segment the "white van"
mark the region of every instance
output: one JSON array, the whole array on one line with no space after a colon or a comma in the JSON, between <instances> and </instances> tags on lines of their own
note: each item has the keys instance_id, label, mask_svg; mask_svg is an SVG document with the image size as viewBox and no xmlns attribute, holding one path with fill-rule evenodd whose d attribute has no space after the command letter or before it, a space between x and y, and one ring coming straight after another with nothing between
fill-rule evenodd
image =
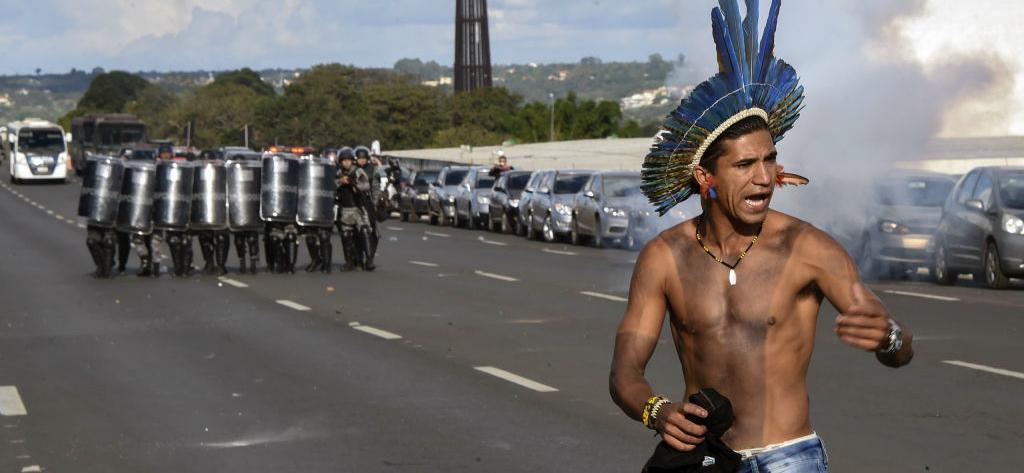
<instances>
[{"instance_id":1,"label":"white van","mask_svg":"<svg viewBox=\"0 0 1024 473\"><path fill-rule=\"evenodd\" d=\"M8 159L11 182L18 183L27 180L58 180L66 182L68 178L68 154L65 133L59 125L39 119L28 119L9 123L6 127L6 136L3 142L4 153Z\"/></svg>"}]
</instances>

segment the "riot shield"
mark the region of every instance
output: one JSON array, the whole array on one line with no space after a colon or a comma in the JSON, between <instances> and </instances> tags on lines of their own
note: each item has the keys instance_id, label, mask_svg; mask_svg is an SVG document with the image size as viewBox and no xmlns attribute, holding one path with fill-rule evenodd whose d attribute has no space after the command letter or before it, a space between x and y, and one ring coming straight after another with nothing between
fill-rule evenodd
<instances>
[{"instance_id":1,"label":"riot shield","mask_svg":"<svg viewBox=\"0 0 1024 473\"><path fill-rule=\"evenodd\" d=\"M222 230L227 228L226 169L223 161L217 160L200 162L194 170L190 228L194 230Z\"/></svg>"},{"instance_id":2,"label":"riot shield","mask_svg":"<svg viewBox=\"0 0 1024 473\"><path fill-rule=\"evenodd\" d=\"M276 154L263 157L262 162L260 216L265 221L290 223L295 221L297 209L298 159L291 155Z\"/></svg>"},{"instance_id":3,"label":"riot shield","mask_svg":"<svg viewBox=\"0 0 1024 473\"><path fill-rule=\"evenodd\" d=\"M330 160L319 158L304 158L299 161L298 200L296 223L301 226L322 227L332 227L335 218L334 198L337 168Z\"/></svg>"},{"instance_id":4,"label":"riot shield","mask_svg":"<svg viewBox=\"0 0 1024 473\"><path fill-rule=\"evenodd\" d=\"M124 232L139 234L151 234L153 229L152 215L156 176L156 165L150 162L128 161L125 165L124 177L122 181L121 194L119 198L117 221L117 230Z\"/></svg>"},{"instance_id":5,"label":"riot shield","mask_svg":"<svg viewBox=\"0 0 1024 473\"><path fill-rule=\"evenodd\" d=\"M156 183L153 204L153 224L156 229L178 231L185 231L189 229L193 180L195 167L192 163L179 161L159 161L156 167Z\"/></svg>"},{"instance_id":6,"label":"riot shield","mask_svg":"<svg viewBox=\"0 0 1024 473\"><path fill-rule=\"evenodd\" d=\"M94 156L87 160L83 174L83 181L78 208L78 216L88 219L89 225L109 228L115 226L118 204L118 198L120 191L124 166L123 159L105 156Z\"/></svg>"},{"instance_id":7,"label":"riot shield","mask_svg":"<svg viewBox=\"0 0 1024 473\"><path fill-rule=\"evenodd\" d=\"M264 229L264 224L260 217L260 193L262 166L260 161L245 160L247 161L228 161L226 165L227 177L228 228L232 231L258 231Z\"/></svg>"}]
</instances>

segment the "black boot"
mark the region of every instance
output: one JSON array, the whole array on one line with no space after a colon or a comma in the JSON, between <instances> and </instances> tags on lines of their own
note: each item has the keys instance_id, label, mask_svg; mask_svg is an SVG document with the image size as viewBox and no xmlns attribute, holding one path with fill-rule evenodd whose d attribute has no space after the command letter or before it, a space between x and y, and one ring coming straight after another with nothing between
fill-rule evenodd
<instances>
[{"instance_id":1,"label":"black boot","mask_svg":"<svg viewBox=\"0 0 1024 473\"><path fill-rule=\"evenodd\" d=\"M147 277L154 276L153 271L153 263L150 257L146 256L140 256L140 268L136 274L137 276L142 277Z\"/></svg>"},{"instance_id":2,"label":"black boot","mask_svg":"<svg viewBox=\"0 0 1024 473\"><path fill-rule=\"evenodd\" d=\"M89 252L94 262L96 269L93 274L94 277L98 278L102 277L102 268L104 264L104 260L101 247L102 245L99 240L96 240L92 238L88 238L86 243Z\"/></svg>"},{"instance_id":3,"label":"black boot","mask_svg":"<svg viewBox=\"0 0 1024 473\"><path fill-rule=\"evenodd\" d=\"M230 250L230 244L229 237L226 232L219 232L215 238L216 262L216 271L217 275L222 276L227 274L226 265Z\"/></svg>"},{"instance_id":4,"label":"black boot","mask_svg":"<svg viewBox=\"0 0 1024 473\"><path fill-rule=\"evenodd\" d=\"M310 264L305 268L306 272L313 272L321 269L321 255L319 246L316 235L310 234L305 237L307 249L311 259Z\"/></svg>"},{"instance_id":5,"label":"black boot","mask_svg":"<svg viewBox=\"0 0 1024 473\"><path fill-rule=\"evenodd\" d=\"M257 274L258 270L257 265L258 267L259 260L257 256L252 256L250 259L250 265L249 272L254 275Z\"/></svg>"},{"instance_id":6,"label":"black boot","mask_svg":"<svg viewBox=\"0 0 1024 473\"><path fill-rule=\"evenodd\" d=\"M362 248L363 252L362 259L362 268L366 271L372 271L376 268L373 262L373 238L369 229L364 227L361 231Z\"/></svg>"},{"instance_id":7,"label":"black boot","mask_svg":"<svg viewBox=\"0 0 1024 473\"><path fill-rule=\"evenodd\" d=\"M343 254L345 259L345 263L342 268L342 271L353 271L356 267L355 260L356 246L354 233L350 231L343 231L341 235Z\"/></svg>"},{"instance_id":8,"label":"black boot","mask_svg":"<svg viewBox=\"0 0 1024 473\"><path fill-rule=\"evenodd\" d=\"M212 237L209 233L204 231L198 235L201 252L204 262L202 273L206 275L214 275L215 269L214 243Z\"/></svg>"},{"instance_id":9,"label":"black boot","mask_svg":"<svg viewBox=\"0 0 1024 473\"><path fill-rule=\"evenodd\" d=\"M326 239L320 243L320 247L321 271L326 274L330 274L332 271L333 247L330 238L329 232Z\"/></svg>"}]
</instances>

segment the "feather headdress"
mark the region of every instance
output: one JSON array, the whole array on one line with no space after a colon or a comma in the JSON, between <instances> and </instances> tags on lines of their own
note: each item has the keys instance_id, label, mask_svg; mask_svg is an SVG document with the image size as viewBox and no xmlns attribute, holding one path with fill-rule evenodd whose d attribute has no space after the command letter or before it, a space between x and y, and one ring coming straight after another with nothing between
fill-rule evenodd
<instances>
[{"instance_id":1,"label":"feather headdress","mask_svg":"<svg viewBox=\"0 0 1024 473\"><path fill-rule=\"evenodd\" d=\"M774 56L774 39L781 0L773 0L762 37L758 42L758 0L746 0L746 17L741 20L737 0L719 0L719 6L711 11L713 37L716 47L720 72L697 86L664 121L645 159L642 173L644 193L663 216L674 205L687 199L693 192L693 174L709 146L727 129L744 118L756 116L766 121L774 142L778 143L798 118L803 98L803 87L799 85L799 78L794 68ZM781 172L777 179L778 184L805 184L808 180L796 175Z\"/></svg>"}]
</instances>

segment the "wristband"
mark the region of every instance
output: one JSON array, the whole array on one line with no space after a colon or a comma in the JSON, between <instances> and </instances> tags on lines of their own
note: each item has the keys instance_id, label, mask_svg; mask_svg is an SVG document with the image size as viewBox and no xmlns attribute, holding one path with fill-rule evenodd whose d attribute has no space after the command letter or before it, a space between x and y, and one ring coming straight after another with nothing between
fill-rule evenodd
<instances>
[{"instance_id":1,"label":"wristband","mask_svg":"<svg viewBox=\"0 0 1024 473\"><path fill-rule=\"evenodd\" d=\"M655 428L652 415L652 412L656 404L660 401L666 399L662 396L651 396L647 401L644 406L642 414L642 421L644 425L648 428L653 430Z\"/></svg>"}]
</instances>

